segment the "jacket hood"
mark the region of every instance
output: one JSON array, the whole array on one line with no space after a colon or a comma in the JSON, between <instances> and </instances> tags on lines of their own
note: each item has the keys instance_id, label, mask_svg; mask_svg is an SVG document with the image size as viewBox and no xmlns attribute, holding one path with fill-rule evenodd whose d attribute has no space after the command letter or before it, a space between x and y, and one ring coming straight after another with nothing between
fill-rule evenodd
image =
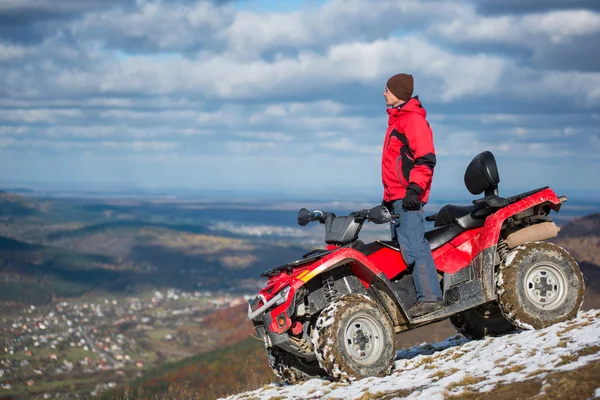
<instances>
[{"instance_id":1,"label":"jacket hood","mask_svg":"<svg viewBox=\"0 0 600 400\"><path fill-rule=\"evenodd\" d=\"M422 117L426 117L426 111L421 104L418 96L415 96L405 103L404 103L399 107L388 108L387 110L389 117L396 117L404 114L413 112L418 114L422 116Z\"/></svg>"}]
</instances>

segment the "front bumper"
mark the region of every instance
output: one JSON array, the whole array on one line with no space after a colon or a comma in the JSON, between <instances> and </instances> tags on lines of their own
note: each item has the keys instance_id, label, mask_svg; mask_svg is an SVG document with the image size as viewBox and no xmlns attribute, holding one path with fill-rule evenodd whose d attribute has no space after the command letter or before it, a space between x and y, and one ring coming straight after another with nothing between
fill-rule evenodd
<instances>
[{"instance_id":1,"label":"front bumper","mask_svg":"<svg viewBox=\"0 0 600 400\"><path fill-rule=\"evenodd\" d=\"M285 291L280 291L268 301L265 298L263 294L259 294L259 295L249 302L248 309L248 318L253 321L263 315L266 311L276 303L281 300L286 298L290 293ZM262 302L262 305L258 306L261 302Z\"/></svg>"}]
</instances>

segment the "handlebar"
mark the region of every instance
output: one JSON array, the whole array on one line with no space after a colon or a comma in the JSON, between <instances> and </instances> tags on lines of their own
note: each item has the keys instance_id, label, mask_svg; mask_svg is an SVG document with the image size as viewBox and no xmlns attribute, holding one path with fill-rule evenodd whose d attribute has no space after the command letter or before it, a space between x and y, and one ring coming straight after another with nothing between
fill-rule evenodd
<instances>
[{"instance_id":1,"label":"handlebar","mask_svg":"<svg viewBox=\"0 0 600 400\"><path fill-rule=\"evenodd\" d=\"M309 222L319 221L320 223L324 223L327 217L330 213L319 211L321 210L309 211L305 208L301 208L298 214L298 224L301 226L306 226Z\"/></svg>"},{"instance_id":2,"label":"handlebar","mask_svg":"<svg viewBox=\"0 0 600 400\"><path fill-rule=\"evenodd\" d=\"M384 206L379 205L370 209L364 209L348 214L356 219L354 220L361 221L367 220L378 224L382 224L398 218L398 215L390 213L388 209ZM309 222L318 221L323 224L329 216L336 217L335 213L323 212L319 210L310 211L305 208L299 209L298 218L298 224L301 226L306 226Z\"/></svg>"}]
</instances>

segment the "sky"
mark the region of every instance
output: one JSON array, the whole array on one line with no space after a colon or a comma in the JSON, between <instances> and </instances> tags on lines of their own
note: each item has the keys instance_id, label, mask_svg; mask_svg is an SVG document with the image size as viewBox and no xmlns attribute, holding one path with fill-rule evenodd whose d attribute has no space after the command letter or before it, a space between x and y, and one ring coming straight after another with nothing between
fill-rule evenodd
<instances>
[{"instance_id":1,"label":"sky","mask_svg":"<svg viewBox=\"0 0 600 400\"><path fill-rule=\"evenodd\" d=\"M401 71L415 75L415 91L428 111L438 157L431 198L466 192L462 174L472 157L485 149L494 152L500 169L500 193L508 194L549 185L562 194L600 192L597 177L600 172L600 79L600 2L596 0L489 0L485 1L387 0L268 1L264 0L1 0L0 5L0 183L105 189L222 190L241 196L250 191L309 196L354 194L374 198L381 197L380 158L388 118L382 94L387 78Z\"/></svg>"}]
</instances>

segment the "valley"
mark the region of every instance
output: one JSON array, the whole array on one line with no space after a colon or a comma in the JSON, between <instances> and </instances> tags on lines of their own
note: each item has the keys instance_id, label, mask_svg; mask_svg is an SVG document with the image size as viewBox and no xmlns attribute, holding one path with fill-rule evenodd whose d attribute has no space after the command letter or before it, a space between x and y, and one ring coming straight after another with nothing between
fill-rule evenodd
<instances>
[{"instance_id":1,"label":"valley","mask_svg":"<svg viewBox=\"0 0 600 400\"><path fill-rule=\"evenodd\" d=\"M128 387L143 390L146 396L184 390L203 398L215 398L261 387L274 379L265 357L262 342L252 338L253 329L246 316L246 302L263 284L262 271L300 257L310 248L321 246L322 227L316 225L302 229L295 225L295 212L290 205L226 204L201 200L57 197L26 197L0 191L0 385L0 398L86 398L90 396L111 399L126 393ZM582 208L575 208L576 213L565 212L557 222L562 226L561 234L554 241L569 250L579 262L586 281L585 309L600 308L599 219L597 213L577 220ZM397 335L398 348L406 348L428 341L437 343L457 333L448 320ZM389 235L388 226L367 226L360 236L366 241ZM361 206L346 204L340 214Z\"/></svg>"}]
</instances>

